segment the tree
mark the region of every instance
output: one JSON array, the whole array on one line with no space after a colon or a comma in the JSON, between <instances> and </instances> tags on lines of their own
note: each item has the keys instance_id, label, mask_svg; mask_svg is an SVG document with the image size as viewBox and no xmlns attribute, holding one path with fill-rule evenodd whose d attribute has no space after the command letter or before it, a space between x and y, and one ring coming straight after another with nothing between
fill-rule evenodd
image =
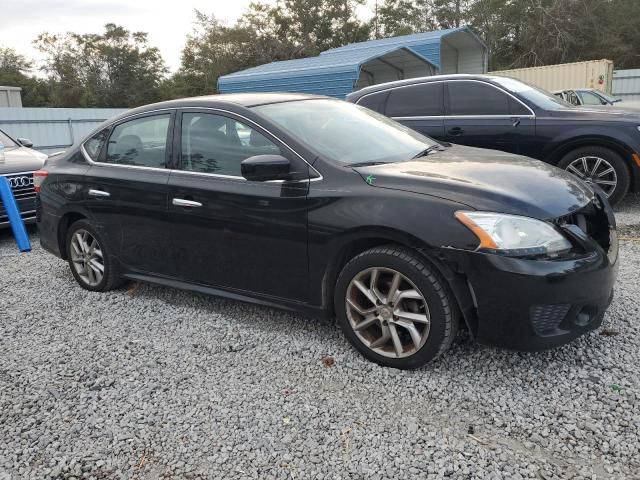
<instances>
[{"instance_id":1,"label":"tree","mask_svg":"<svg viewBox=\"0 0 640 480\"><path fill-rule=\"evenodd\" d=\"M34 42L37 48L47 56L43 68L48 75L51 86L51 102L55 106L112 107L131 107L160 100L160 87L166 68L157 48L149 47L147 43L147 34L142 32L131 32L114 24L106 24L104 34L80 34L70 33L61 36L43 33Z\"/></svg>"},{"instance_id":2,"label":"tree","mask_svg":"<svg viewBox=\"0 0 640 480\"><path fill-rule=\"evenodd\" d=\"M390 37L434 30L436 26L432 13L432 6L430 0L385 0L378 10L377 17L374 17L373 22L378 28L378 36L383 37Z\"/></svg>"},{"instance_id":3,"label":"tree","mask_svg":"<svg viewBox=\"0 0 640 480\"><path fill-rule=\"evenodd\" d=\"M355 14L357 6L364 4L364 0L281 0L276 6L268 10L268 14L273 20L278 37L297 46L301 47L306 56L316 55L325 50L369 39L370 26L359 21Z\"/></svg>"},{"instance_id":4,"label":"tree","mask_svg":"<svg viewBox=\"0 0 640 480\"><path fill-rule=\"evenodd\" d=\"M369 35L369 26L358 21L355 16L355 8L365 0L283 0L274 6L260 3L252 3L247 11L234 25L228 26L221 23L212 15L208 15L196 10L196 28L188 37L182 56L180 70L164 85L166 96L174 97L215 93L219 76L276 61L295 59L318 54L326 49L368 39Z\"/></svg>"},{"instance_id":5,"label":"tree","mask_svg":"<svg viewBox=\"0 0 640 480\"><path fill-rule=\"evenodd\" d=\"M22 104L27 107L46 106L48 102L48 86L45 81L30 74L34 64L24 56L19 54L13 49L0 47L0 85L16 86L21 88Z\"/></svg>"}]
</instances>

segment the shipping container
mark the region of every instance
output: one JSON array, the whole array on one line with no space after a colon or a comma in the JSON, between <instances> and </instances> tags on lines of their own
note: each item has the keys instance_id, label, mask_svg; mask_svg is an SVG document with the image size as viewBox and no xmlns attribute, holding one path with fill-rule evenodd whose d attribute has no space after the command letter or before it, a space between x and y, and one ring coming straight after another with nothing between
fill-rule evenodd
<instances>
[{"instance_id":1,"label":"shipping container","mask_svg":"<svg viewBox=\"0 0 640 480\"><path fill-rule=\"evenodd\" d=\"M22 107L21 96L21 88L12 86L0 86L0 107L13 107L17 108Z\"/></svg>"},{"instance_id":2,"label":"shipping container","mask_svg":"<svg viewBox=\"0 0 640 480\"><path fill-rule=\"evenodd\" d=\"M613 75L613 62L607 59L599 60L552 65L537 67L489 72L491 74L515 78L552 92L565 89L586 88L597 89L611 94Z\"/></svg>"}]
</instances>

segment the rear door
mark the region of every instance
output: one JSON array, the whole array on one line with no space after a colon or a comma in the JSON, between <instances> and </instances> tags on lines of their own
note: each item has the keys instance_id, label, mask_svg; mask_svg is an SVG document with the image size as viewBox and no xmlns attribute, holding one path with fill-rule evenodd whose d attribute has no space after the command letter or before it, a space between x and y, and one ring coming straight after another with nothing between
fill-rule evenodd
<instances>
[{"instance_id":1,"label":"rear door","mask_svg":"<svg viewBox=\"0 0 640 480\"><path fill-rule=\"evenodd\" d=\"M444 82L430 82L426 83L396 87L390 90L385 109L386 115L417 131L435 139L446 140L444 128Z\"/></svg>"},{"instance_id":2,"label":"rear door","mask_svg":"<svg viewBox=\"0 0 640 480\"><path fill-rule=\"evenodd\" d=\"M170 246L170 233L167 204L169 172L167 166L171 156L171 134L175 113L171 111L163 111L125 119L108 130L101 132L84 144L84 152L92 161L89 169L83 178L83 196L85 205L91 214L96 225L107 238L112 249L126 269L173 276L175 270L168 254Z\"/></svg>"},{"instance_id":3,"label":"rear door","mask_svg":"<svg viewBox=\"0 0 640 480\"><path fill-rule=\"evenodd\" d=\"M169 204L174 251L180 279L194 283L304 302L308 300L307 217L307 195L309 183L309 167L305 162L267 132L251 122L230 112L203 110L184 110L177 121L176 146L180 151L178 169L171 173ZM295 181L254 182L245 180L241 175L240 163L253 155L280 154L290 159Z\"/></svg>"},{"instance_id":4,"label":"rear door","mask_svg":"<svg viewBox=\"0 0 640 480\"><path fill-rule=\"evenodd\" d=\"M470 80L453 80L447 82L447 105L444 123L447 142L483 148L495 149L508 152L524 154L528 151L528 144L535 141L535 117L532 111L518 100L500 88L485 82Z\"/></svg>"}]
</instances>

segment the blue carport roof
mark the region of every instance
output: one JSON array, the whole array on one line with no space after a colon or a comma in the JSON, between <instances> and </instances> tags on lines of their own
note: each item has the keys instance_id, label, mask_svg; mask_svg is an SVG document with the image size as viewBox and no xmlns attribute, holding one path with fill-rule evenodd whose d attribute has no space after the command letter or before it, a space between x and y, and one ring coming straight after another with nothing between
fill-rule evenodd
<instances>
[{"instance_id":1,"label":"blue carport roof","mask_svg":"<svg viewBox=\"0 0 640 480\"><path fill-rule=\"evenodd\" d=\"M225 93L245 91L280 91L317 93L341 97L351 92L358 78L361 66L368 61L400 49L405 49L437 68L440 66L440 41L444 36L460 31L471 31L466 27L456 28L369 41L351 44L326 51L315 57L269 63L220 77L218 81L218 90Z\"/></svg>"}]
</instances>

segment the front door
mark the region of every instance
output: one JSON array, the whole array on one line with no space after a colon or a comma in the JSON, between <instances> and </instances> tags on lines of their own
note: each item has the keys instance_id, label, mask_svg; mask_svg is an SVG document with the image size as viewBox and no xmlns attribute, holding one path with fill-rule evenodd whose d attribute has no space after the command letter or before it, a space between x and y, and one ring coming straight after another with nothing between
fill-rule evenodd
<instances>
[{"instance_id":1,"label":"front door","mask_svg":"<svg viewBox=\"0 0 640 480\"><path fill-rule=\"evenodd\" d=\"M167 260L170 246L167 203L169 171L166 167L170 154L173 113L166 112L127 119L113 127L112 131L103 131L85 143L85 153L94 161L85 175L83 196L85 205L91 214L96 227L105 235L113 252L126 269L135 271L171 275L175 272L173 263ZM102 138L107 138L106 145L101 145Z\"/></svg>"},{"instance_id":2,"label":"front door","mask_svg":"<svg viewBox=\"0 0 640 480\"><path fill-rule=\"evenodd\" d=\"M173 248L180 278L186 281L243 292L249 292L303 302L308 300L307 220L308 165L262 129L229 113L216 113L194 110L181 112L177 127L180 152L179 170L173 171L169 181L169 208L173 239ZM291 160L294 182L255 182L245 180L241 175L240 163L247 157L267 154L281 154Z\"/></svg>"},{"instance_id":3,"label":"front door","mask_svg":"<svg viewBox=\"0 0 640 480\"><path fill-rule=\"evenodd\" d=\"M525 106L502 90L490 84L478 81L456 80L447 82L448 97L446 116L444 122L444 126L447 142L482 148L494 149L513 153L526 154L528 142L535 138L535 119L531 111Z\"/></svg>"}]
</instances>

